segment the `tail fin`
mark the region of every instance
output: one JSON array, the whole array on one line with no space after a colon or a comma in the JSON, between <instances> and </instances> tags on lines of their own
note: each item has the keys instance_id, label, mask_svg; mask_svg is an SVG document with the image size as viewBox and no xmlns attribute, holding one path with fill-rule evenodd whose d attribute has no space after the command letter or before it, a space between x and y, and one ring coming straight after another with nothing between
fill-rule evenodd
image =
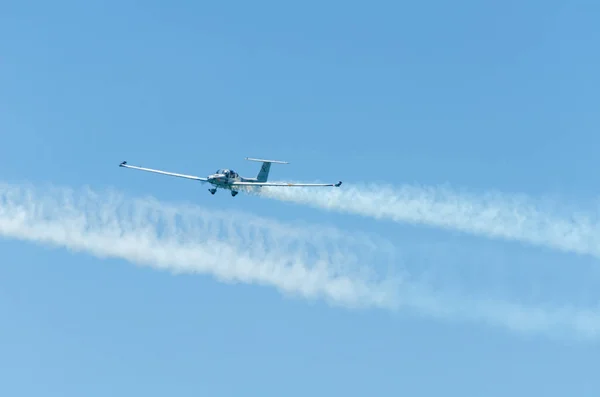
<instances>
[{"instance_id":1,"label":"tail fin","mask_svg":"<svg viewBox=\"0 0 600 397\"><path fill-rule=\"evenodd\" d=\"M268 179L271 163L269 162L263 162L262 166L257 175L256 180L259 182L266 182Z\"/></svg>"},{"instance_id":2,"label":"tail fin","mask_svg":"<svg viewBox=\"0 0 600 397\"><path fill-rule=\"evenodd\" d=\"M246 158L246 160L251 161L261 162L263 163L257 175L256 180L259 182L265 182L268 180L269 170L270 172L271 163L285 164L289 164L288 162L275 160L270 160L251 158Z\"/></svg>"}]
</instances>

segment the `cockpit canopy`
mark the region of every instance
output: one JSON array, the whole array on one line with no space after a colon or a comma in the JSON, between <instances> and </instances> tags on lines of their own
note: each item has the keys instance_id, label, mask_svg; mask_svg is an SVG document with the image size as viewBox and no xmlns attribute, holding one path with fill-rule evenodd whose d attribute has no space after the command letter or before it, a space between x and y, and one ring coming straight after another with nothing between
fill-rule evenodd
<instances>
[{"instance_id":1,"label":"cockpit canopy","mask_svg":"<svg viewBox=\"0 0 600 397\"><path fill-rule=\"evenodd\" d=\"M228 178L237 178L238 176L238 175L235 171L228 169L220 169L216 171L216 174L223 175L224 175Z\"/></svg>"}]
</instances>

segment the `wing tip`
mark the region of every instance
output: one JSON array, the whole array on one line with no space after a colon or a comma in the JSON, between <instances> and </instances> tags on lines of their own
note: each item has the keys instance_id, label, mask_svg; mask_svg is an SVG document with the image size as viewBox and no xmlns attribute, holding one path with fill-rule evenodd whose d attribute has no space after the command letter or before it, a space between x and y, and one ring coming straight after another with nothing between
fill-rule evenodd
<instances>
[{"instance_id":1,"label":"wing tip","mask_svg":"<svg viewBox=\"0 0 600 397\"><path fill-rule=\"evenodd\" d=\"M121 167L122 167L127 164L127 161L123 161L118 165Z\"/></svg>"},{"instance_id":2,"label":"wing tip","mask_svg":"<svg viewBox=\"0 0 600 397\"><path fill-rule=\"evenodd\" d=\"M342 181L340 181L333 186L337 187L340 187L342 183Z\"/></svg>"}]
</instances>

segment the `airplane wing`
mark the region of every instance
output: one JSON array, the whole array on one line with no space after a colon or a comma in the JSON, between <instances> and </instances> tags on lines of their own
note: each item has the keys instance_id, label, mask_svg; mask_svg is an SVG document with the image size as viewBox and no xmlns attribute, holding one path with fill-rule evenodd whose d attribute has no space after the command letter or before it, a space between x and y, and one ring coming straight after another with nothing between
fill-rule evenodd
<instances>
[{"instance_id":1,"label":"airplane wing","mask_svg":"<svg viewBox=\"0 0 600 397\"><path fill-rule=\"evenodd\" d=\"M314 184L298 183L276 182L234 182L230 185L237 186L260 186L271 187L269 186L278 187L338 187L342 184L342 180L337 183L333 184Z\"/></svg>"},{"instance_id":2,"label":"airplane wing","mask_svg":"<svg viewBox=\"0 0 600 397\"><path fill-rule=\"evenodd\" d=\"M126 161L124 161L118 165L121 167L129 168L133 169L145 171L155 173L183 178L205 182L207 181L207 178L203 178L195 176L176 173L168 172L160 170L153 169L136 166L128 165Z\"/></svg>"}]
</instances>

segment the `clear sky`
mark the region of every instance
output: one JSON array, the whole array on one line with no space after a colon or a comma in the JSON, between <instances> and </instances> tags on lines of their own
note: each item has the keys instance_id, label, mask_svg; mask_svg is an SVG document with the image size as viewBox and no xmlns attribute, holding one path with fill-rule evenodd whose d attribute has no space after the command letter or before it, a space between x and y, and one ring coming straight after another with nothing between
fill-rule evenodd
<instances>
[{"instance_id":1,"label":"clear sky","mask_svg":"<svg viewBox=\"0 0 600 397\"><path fill-rule=\"evenodd\" d=\"M248 156L290 161L273 167L272 179L343 181L346 185L382 181L396 186L449 184L458 188L557 197L588 210L598 197L600 52L599 3L594 1L446 1L410 2L300 1L203 2L59 1L3 1L0 8L0 182L16 186L27 183L75 188L112 189L132 197L151 197L171 205L192 204L228 223L227 211L288 223L331 226L349 233L366 232L392 243L408 268L442 290L459 291L465 312L491 296L515 304L532 302L598 311L598 262L591 257L433 228L406 225L241 194L234 198L222 190L212 197L204 184L117 168L119 161L204 176L226 166L253 177L260 165L243 161ZM439 318L421 310L350 309L299 297L288 298L270 286L248 283L224 283L209 275L164 273L123 260L35 244L30 236L6 236L0 240L0 395L13 396L247 395L258 396L350 395L475 396L599 396L600 390L598 339L556 338L540 333L524 333L462 316ZM390 264L375 258L366 265L381 269ZM444 306L444 293L431 292Z\"/></svg>"}]
</instances>

